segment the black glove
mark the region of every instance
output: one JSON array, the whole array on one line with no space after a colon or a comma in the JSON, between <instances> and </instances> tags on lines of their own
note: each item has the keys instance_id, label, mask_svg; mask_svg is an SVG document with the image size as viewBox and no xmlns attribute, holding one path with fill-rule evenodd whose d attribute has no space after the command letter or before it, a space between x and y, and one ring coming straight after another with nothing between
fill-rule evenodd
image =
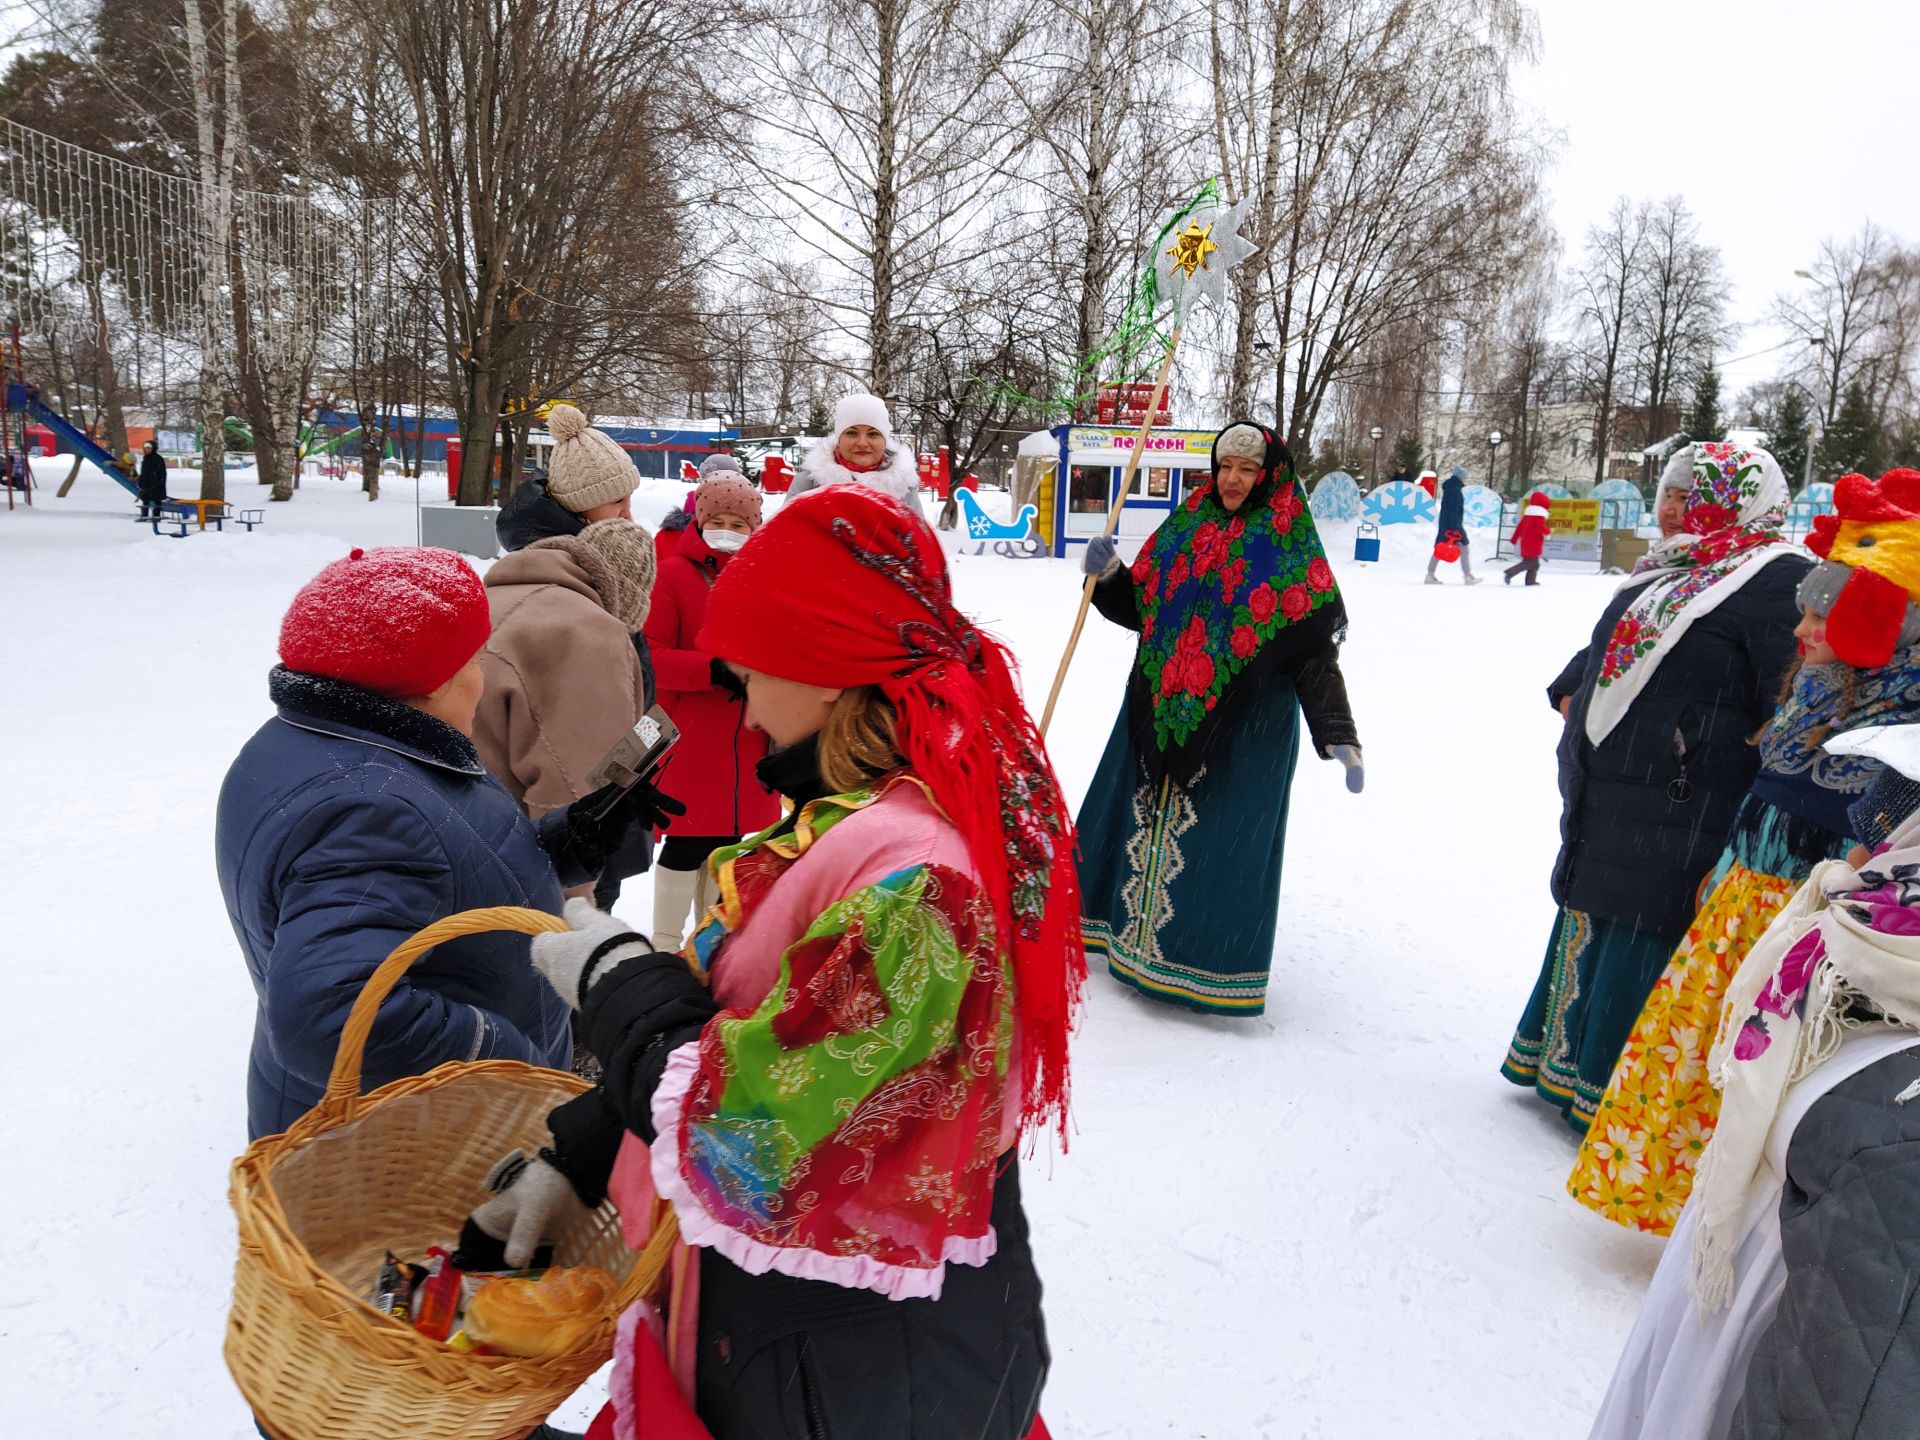
<instances>
[{"instance_id":1,"label":"black glove","mask_svg":"<svg viewBox=\"0 0 1920 1440\"><path fill-rule=\"evenodd\" d=\"M710 663L710 680L714 686L736 699L744 699L746 693L744 685L735 671L724 661L716 657Z\"/></svg>"},{"instance_id":2,"label":"black glove","mask_svg":"<svg viewBox=\"0 0 1920 1440\"><path fill-rule=\"evenodd\" d=\"M570 804L566 809L549 813L538 822L539 840L552 861L564 889L593 882L633 828L655 829L686 813L686 807L645 780L626 789L611 783Z\"/></svg>"}]
</instances>

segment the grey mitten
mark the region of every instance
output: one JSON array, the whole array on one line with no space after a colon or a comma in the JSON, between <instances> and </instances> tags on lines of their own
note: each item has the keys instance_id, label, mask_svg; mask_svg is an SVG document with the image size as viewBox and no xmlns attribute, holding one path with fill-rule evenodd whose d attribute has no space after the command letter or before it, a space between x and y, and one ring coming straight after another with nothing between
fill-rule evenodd
<instances>
[{"instance_id":1,"label":"grey mitten","mask_svg":"<svg viewBox=\"0 0 1920 1440\"><path fill-rule=\"evenodd\" d=\"M499 1161L487 1177L487 1186L498 1193L474 1211L470 1221L492 1239L504 1241L506 1265L512 1269L524 1269L543 1240L550 1240L590 1213L567 1177L542 1157L528 1158L517 1149Z\"/></svg>"},{"instance_id":2,"label":"grey mitten","mask_svg":"<svg viewBox=\"0 0 1920 1440\"><path fill-rule=\"evenodd\" d=\"M1360 750L1356 745L1336 744L1330 748L1330 757L1339 761L1346 767L1346 785L1351 793L1361 793L1364 786L1365 771Z\"/></svg>"},{"instance_id":3,"label":"grey mitten","mask_svg":"<svg viewBox=\"0 0 1920 1440\"><path fill-rule=\"evenodd\" d=\"M1089 540L1082 558L1083 573L1096 579L1105 579L1118 569L1121 563L1115 542L1110 536L1100 535Z\"/></svg>"},{"instance_id":4,"label":"grey mitten","mask_svg":"<svg viewBox=\"0 0 1920 1440\"><path fill-rule=\"evenodd\" d=\"M623 960L652 953L652 947L626 924L599 910L585 897L569 899L563 912L571 930L535 936L531 946L531 960L562 999L578 1010L584 997L583 977L588 985L600 980Z\"/></svg>"}]
</instances>

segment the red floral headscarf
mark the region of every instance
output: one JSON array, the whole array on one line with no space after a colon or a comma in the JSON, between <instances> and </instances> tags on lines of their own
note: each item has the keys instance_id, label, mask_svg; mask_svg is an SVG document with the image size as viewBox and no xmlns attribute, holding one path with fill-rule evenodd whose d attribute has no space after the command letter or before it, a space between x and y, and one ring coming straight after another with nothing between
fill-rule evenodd
<instances>
[{"instance_id":1,"label":"red floral headscarf","mask_svg":"<svg viewBox=\"0 0 1920 1440\"><path fill-rule=\"evenodd\" d=\"M1024 1125L1063 1121L1068 1091L1068 1036L1076 1017L1086 974L1072 823L1042 741L1016 686L1012 655L955 608L944 553L928 525L890 497L862 486L833 486L793 499L748 542L716 581L698 648L770 675L830 689L875 684L896 707L896 739L911 771L965 837L1012 958L1021 1035L1021 1114Z\"/></svg>"}]
</instances>

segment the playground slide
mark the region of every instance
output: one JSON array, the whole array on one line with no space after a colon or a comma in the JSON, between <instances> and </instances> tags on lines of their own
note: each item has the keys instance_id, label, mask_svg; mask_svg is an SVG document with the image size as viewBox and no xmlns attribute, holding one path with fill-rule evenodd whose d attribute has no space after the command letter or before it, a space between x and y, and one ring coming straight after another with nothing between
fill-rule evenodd
<instances>
[{"instance_id":1,"label":"playground slide","mask_svg":"<svg viewBox=\"0 0 1920 1440\"><path fill-rule=\"evenodd\" d=\"M139 491L137 481L124 469L120 460L62 414L40 399L37 388L11 381L7 386L6 405L9 410L23 410L46 426L75 453L92 463L137 498Z\"/></svg>"}]
</instances>

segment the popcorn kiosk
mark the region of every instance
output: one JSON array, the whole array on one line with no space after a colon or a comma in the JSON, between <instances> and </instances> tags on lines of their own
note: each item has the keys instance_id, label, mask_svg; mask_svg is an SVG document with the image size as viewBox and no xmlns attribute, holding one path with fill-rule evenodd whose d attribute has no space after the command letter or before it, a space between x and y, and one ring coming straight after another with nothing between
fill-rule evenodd
<instances>
[{"instance_id":1,"label":"popcorn kiosk","mask_svg":"<svg viewBox=\"0 0 1920 1440\"><path fill-rule=\"evenodd\" d=\"M1065 425L1031 435L1020 447L1021 488L1037 509L1039 536L1055 557L1077 555L1079 547L1102 532L1140 433L1138 429ZM1118 538L1138 540L1150 536L1168 514L1210 476L1213 432L1157 427L1151 431L1117 528Z\"/></svg>"}]
</instances>

